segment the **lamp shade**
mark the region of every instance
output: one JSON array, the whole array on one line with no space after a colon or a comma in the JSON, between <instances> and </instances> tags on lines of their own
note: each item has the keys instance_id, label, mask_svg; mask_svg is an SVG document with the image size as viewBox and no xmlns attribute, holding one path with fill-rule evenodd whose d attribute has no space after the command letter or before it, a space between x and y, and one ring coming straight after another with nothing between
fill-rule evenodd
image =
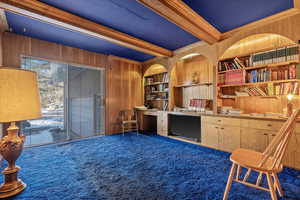
<instances>
[{"instance_id":1,"label":"lamp shade","mask_svg":"<svg viewBox=\"0 0 300 200\"><path fill-rule=\"evenodd\" d=\"M0 67L0 123L7 122L13 122L34 119L41 117L40 100L39 92L37 84L37 74L34 72L19 69L7 68Z\"/></svg>"}]
</instances>

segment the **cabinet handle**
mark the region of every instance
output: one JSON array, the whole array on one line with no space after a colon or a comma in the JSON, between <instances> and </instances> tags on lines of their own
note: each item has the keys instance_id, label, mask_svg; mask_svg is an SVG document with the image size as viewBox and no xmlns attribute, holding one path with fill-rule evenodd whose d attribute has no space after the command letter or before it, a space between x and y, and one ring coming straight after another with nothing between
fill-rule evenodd
<instances>
[{"instance_id":1,"label":"cabinet handle","mask_svg":"<svg viewBox=\"0 0 300 200\"><path fill-rule=\"evenodd\" d=\"M272 136L276 136L276 134L272 134Z\"/></svg>"},{"instance_id":2,"label":"cabinet handle","mask_svg":"<svg viewBox=\"0 0 300 200\"><path fill-rule=\"evenodd\" d=\"M221 120L218 120L218 122L221 122Z\"/></svg>"},{"instance_id":3,"label":"cabinet handle","mask_svg":"<svg viewBox=\"0 0 300 200\"><path fill-rule=\"evenodd\" d=\"M269 124L266 126L271 127L272 127L272 124Z\"/></svg>"},{"instance_id":4,"label":"cabinet handle","mask_svg":"<svg viewBox=\"0 0 300 200\"><path fill-rule=\"evenodd\" d=\"M217 129L220 127L215 127Z\"/></svg>"},{"instance_id":5,"label":"cabinet handle","mask_svg":"<svg viewBox=\"0 0 300 200\"><path fill-rule=\"evenodd\" d=\"M219 128L222 130L224 130L224 128Z\"/></svg>"},{"instance_id":6,"label":"cabinet handle","mask_svg":"<svg viewBox=\"0 0 300 200\"><path fill-rule=\"evenodd\" d=\"M263 134L266 136L269 134L265 133Z\"/></svg>"}]
</instances>

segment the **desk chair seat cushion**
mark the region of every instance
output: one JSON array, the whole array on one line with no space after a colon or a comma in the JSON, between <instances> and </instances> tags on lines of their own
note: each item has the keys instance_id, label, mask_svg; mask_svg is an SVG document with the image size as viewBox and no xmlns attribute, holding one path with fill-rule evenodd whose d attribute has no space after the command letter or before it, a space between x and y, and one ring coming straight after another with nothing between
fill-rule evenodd
<instances>
[{"instance_id":1,"label":"desk chair seat cushion","mask_svg":"<svg viewBox=\"0 0 300 200\"><path fill-rule=\"evenodd\" d=\"M259 166L263 158L263 154L262 153L246 149L241 149L241 148L235 150L230 157L230 159L232 162L240 165L247 168L253 168L251 169L267 172L273 172L277 173L282 171L283 168L282 165L278 168L276 168L272 169L273 159L272 157L267 160L263 166Z\"/></svg>"},{"instance_id":2,"label":"desk chair seat cushion","mask_svg":"<svg viewBox=\"0 0 300 200\"><path fill-rule=\"evenodd\" d=\"M125 120L127 121L122 121L123 124L136 123L137 123L137 120Z\"/></svg>"}]
</instances>

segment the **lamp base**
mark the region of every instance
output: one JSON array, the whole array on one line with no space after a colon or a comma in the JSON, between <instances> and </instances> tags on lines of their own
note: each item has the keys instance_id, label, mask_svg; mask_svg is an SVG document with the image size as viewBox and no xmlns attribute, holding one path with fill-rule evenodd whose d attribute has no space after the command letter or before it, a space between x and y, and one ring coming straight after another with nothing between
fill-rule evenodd
<instances>
[{"instance_id":1,"label":"lamp base","mask_svg":"<svg viewBox=\"0 0 300 200\"><path fill-rule=\"evenodd\" d=\"M5 198L13 196L18 194L23 191L26 187L26 184L21 181L23 180L18 179L17 176L18 172L20 169L20 167L18 166L14 167L16 168L11 169L8 167L3 170L2 173L5 177L5 181L0 187L0 198Z\"/></svg>"}]
</instances>

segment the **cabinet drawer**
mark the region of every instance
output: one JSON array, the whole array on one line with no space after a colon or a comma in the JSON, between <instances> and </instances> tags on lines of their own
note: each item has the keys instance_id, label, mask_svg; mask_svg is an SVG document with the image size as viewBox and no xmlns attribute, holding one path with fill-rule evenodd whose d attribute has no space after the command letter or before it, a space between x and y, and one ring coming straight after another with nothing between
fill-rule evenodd
<instances>
[{"instance_id":1,"label":"cabinet drawer","mask_svg":"<svg viewBox=\"0 0 300 200\"><path fill-rule=\"evenodd\" d=\"M240 119L233 118L229 117L218 117L210 116L209 116L202 117L203 121L201 122L206 123L222 125L236 126L240 126Z\"/></svg>"},{"instance_id":2,"label":"cabinet drawer","mask_svg":"<svg viewBox=\"0 0 300 200\"><path fill-rule=\"evenodd\" d=\"M282 127L284 122L275 121L259 120L241 120L241 127L246 128L252 128L266 130L270 130L277 131Z\"/></svg>"}]
</instances>

